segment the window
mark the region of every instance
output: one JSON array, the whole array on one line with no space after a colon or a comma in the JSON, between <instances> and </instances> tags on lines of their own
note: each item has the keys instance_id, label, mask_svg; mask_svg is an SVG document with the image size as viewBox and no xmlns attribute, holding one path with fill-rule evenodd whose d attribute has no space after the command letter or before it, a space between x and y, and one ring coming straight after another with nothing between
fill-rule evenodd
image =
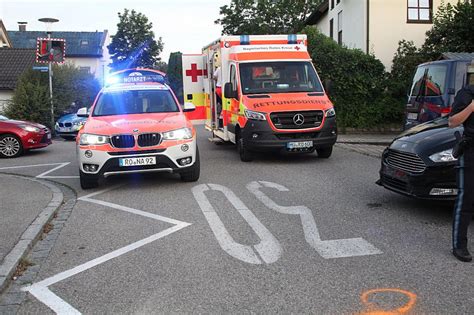
<instances>
[{"instance_id":1,"label":"window","mask_svg":"<svg viewBox=\"0 0 474 315\"><path fill-rule=\"evenodd\" d=\"M334 37L334 20L332 19L330 20L329 29L330 27L329 34L330 38L333 39Z\"/></svg>"},{"instance_id":2,"label":"window","mask_svg":"<svg viewBox=\"0 0 474 315\"><path fill-rule=\"evenodd\" d=\"M331 10L334 9L335 5L335 1L333 0L331 0Z\"/></svg>"},{"instance_id":3,"label":"window","mask_svg":"<svg viewBox=\"0 0 474 315\"><path fill-rule=\"evenodd\" d=\"M445 88L447 69L446 65L429 65L427 66L419 67L416 72L413 81L411 92L411 97L422 96L442 96L444 92Z\"/></svg>"},{"instance_id":4,"label":"window","mask_svg":"<svg viewBox=\"0 0 474 315\"><path fill-rule=\"evenodd\" d=\"M235 65L231 65L230 72L230 82L232 86L232 89L234 92L237 91L237 87L236 70Z\"/></svg>"},{"instance_id":5,"label":"window","mask_svg":"<svg viewBox=\"0 0 474 315\"><path fill-rule=\"evenodd\" d=\"M79 67L79 70L86 73L90 73L91 71L91 67Z\"/></svg>"},{"instance_id":6,"label":"window","mask_svg":"<svg viewBox=\"0 0 474 315\"><path fill-rule=\"evenodd\" d=\"M407 23L432 23L432 9L433 5L432 0L408 0L407 17Z\"/></svg>"},{"instance_id":7,"label":"window","mask_svg":"<svg viewBox=\"0 0 474 315\"><path fill-rule=\"evenodd\" d=\"M280 93L311 92L323 92L322 86L312 65L310 62L285 62L281 61L279 62L267 62L243 63L239 65L243 95L253 94Z\"/></svg>"},{"instance_id":8,"label":"window","mask_svg":"<svg viewBox=\"0 0 474 315\"><path fill-rule=\"evenodd\" d=\"M343 17L342 12L341 10L338 14L338 44L341 45L342 45L342 35Z\"/></svg>"}]
</instances>

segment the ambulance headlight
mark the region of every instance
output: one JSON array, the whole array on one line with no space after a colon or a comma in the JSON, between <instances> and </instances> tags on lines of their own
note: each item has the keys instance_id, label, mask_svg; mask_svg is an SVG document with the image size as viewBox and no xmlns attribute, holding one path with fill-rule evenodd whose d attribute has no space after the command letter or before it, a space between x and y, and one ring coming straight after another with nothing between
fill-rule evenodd
<instances>
[{"instance_id":1,"label":"ambulance headlight","mask_svg":"<svg viewBox=\"0 0 474 315\"><path fill-rule=\"evenodd\" d=\"M264 113L248 110L246 109L244 112L246 117L251 120L258 120L265 121L266 119L265 114L262 114Z\"/></svg>"},{"instance_id":2,"label":"ambulance headlight","mask_svg":"<svg viewBox=\"0 0 474 315\"><path fill-rule=\"evenodd\" d=\"M193 137L192 130L189 128L183 128L175 130L174 130L163 133L163 139L166 140L179 140L190 139Z\"/></svg>"},{"instance_id":3,"label":"ambulance headlight","mask_svg":"<svg viewBox=\"0 0 474 315\"><path fill-rule=\"evenodd\" d=\"M457 159L453 157L452 153L452 149L447 149L449 150L442 151L434 154L429 157L432 161L436 163L449 162L453 162L457 160Z\"/></svg>"},{"instance_id":4,"label":"ambulance headlight","mask_svg":"<svg viewBox=\"0 0 474 315\"><path fill-rule=\"evenodd\" d=\"M80 145L99 145L109 143L109 137L101 135L88 134L84 133L86 134L81 134L80 141Z\"/></svg>"},{"instance_id":5,"label":"ambulance headlight","mask_svg":"<svg viewBox=\"0 0 474 315\"><path fill-rule=\"evenodd\" d=\"M325 111L325 116L328 117L333 117L337 114L336 113L334 108L331 108Z\"/></svg>"}]
</instances>

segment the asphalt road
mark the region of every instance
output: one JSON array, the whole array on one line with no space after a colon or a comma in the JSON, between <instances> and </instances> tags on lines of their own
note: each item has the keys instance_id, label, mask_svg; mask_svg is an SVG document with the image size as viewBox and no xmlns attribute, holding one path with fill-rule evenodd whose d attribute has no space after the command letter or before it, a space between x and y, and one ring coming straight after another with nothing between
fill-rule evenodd
<instances>
[{"instance_id":1,"label":"asphalt road","mask_svg":"<svg viewBox=\"0 0 474 315\"><path fill-rule=\"evenodd\" d=\"M198 133L201 158L201 179L196 183L182 183L178 176L167 174L110 178L96 190L82 191L79 186L77 166L74 143L60 141L46 149L17 159L0 161L0 167L31 166L0 171L42 177L67 185L76 191L79 199L34 282L36 299L30 292L20 309L19 314L50 313L50 307L84 313L268 313L367 314L383 310L403 313L474 314L473 264L457 262L450 254L451 204L420 202L400 196L375 185L379 167L379 159L336 147L331 159L318 159L316 155L296 156L261 156L251 163L241 163L232 145L216 145L207 140L208 134L201 128ZM474 239L472 228L469 238Z\"/></svg>"}]
</instances>

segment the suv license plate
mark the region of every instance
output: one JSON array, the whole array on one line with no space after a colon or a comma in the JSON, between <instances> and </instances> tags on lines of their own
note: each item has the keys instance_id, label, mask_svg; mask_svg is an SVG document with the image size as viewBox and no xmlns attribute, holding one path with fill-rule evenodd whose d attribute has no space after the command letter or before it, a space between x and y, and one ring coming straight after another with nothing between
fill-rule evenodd
<instances>
[{"instance_id":1,"label":"suv license plate","mask_svg":"<svg viewBox=\"0 0 474 315\"><path fill-rule=\"evenodd\" d=\"M287 148L290 149L310 148L313 147L313 141L304 141L300 142L288 142L287 144Z\"/></svg>"},{"instance_id":2,"label":"suv license plate","mask_svg":"<svg viewBox=\"0 0 474 315\"><path fill-rule=\"evenodd\" d=\"M123 158L119 159L119 164L121 167L136 166L151 165L155 165L156 163L156 157L152 156L154 157L147 157L127 158Z\"/></svg>"}]
</instances>

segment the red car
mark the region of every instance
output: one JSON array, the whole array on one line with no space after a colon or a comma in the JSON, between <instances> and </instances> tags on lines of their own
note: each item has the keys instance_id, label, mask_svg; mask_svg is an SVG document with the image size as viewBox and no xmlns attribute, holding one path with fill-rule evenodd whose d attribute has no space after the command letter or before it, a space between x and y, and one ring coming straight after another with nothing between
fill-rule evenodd
<instances>
[{"instance_id":1,"label":"red car","mask_svg":"<svg viewBox=\"0 0 474 315\"><path fill-rule=\"evenodd\" d=\"M19 156L26 150L42 148L51 144L51 134L48 128L42 125L35 123L24 121L11 120L4 116L0 115L0 157L7 158L11 158Z\"/></svg>"}]
</instances>

